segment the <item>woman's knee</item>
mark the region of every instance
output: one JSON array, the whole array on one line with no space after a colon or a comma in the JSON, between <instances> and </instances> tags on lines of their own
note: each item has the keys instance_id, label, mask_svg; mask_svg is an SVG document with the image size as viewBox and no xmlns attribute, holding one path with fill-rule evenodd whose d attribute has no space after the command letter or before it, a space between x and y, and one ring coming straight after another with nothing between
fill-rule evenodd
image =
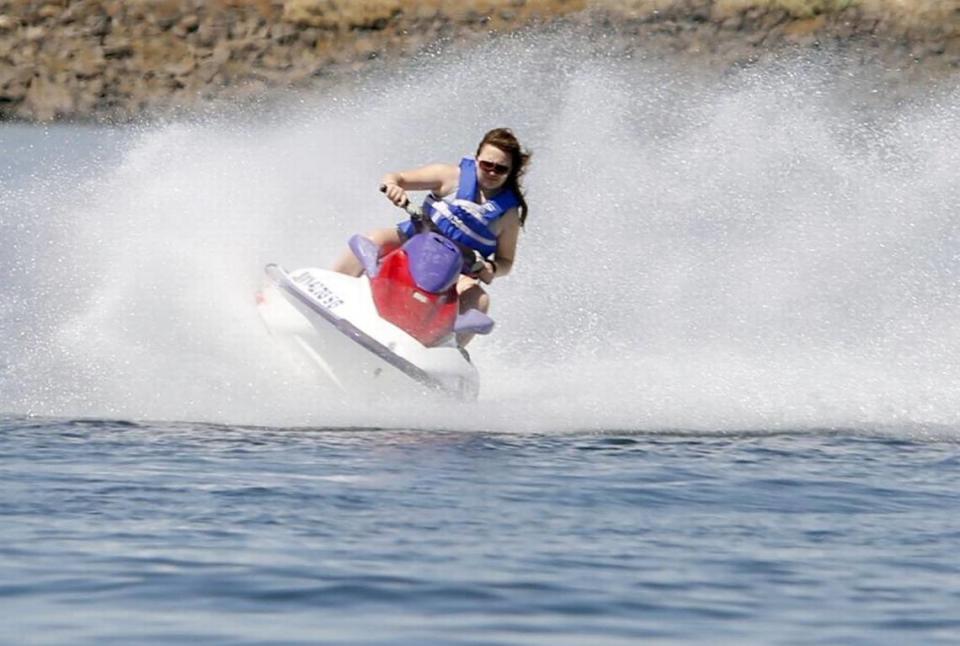
<instances>
[{"instance_id":1,"label":"woman's knee","mask_svg":"<svg viewBox=\"0 0 960 646\"><path fill-rule=\"evenodd\" d=\"M481 293L477 301L476 308L480 310L481 312L486 313L489 311L490 305L490 295L481 289Z\"/></svg>"},{"instance_id":2,"label":"woman's knee","mask_svg":"<svg viewBox=\"0 0 960 646\"><path fill-rule=\"evenodd\" d=\"M373 230L367 233L367 237L381 247L396 247L400 245L401 241L399 233L395 227L391 228L382 228Z\"/></svg>"},{"instance_id":3,"label":"woman's knee","mask_svg":"<svg viewBox=\"0 0 960 646\"><path fill-rule=\"evenodd\" d=\"M474 283L468 286L464 285L467 288L460 290L461 311L465 311L471 309L477 309L484 313L488 312L490 305L490 298L486 291L478 285ZM461 277L462 280L466 277Z\"/></svg>"}]
</instances>

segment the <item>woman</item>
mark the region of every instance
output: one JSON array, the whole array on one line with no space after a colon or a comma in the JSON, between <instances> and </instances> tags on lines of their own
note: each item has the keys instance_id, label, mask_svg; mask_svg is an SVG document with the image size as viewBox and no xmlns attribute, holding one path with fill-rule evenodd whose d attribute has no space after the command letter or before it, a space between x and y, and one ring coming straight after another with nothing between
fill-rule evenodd
<instances>
[{"instance_id":1,"label":"woman","mask_svg":"<svg viewBox=\"0 0 960 646\"><path fill-rule=\"evenodd\" d=\"M475 307L486 314L489 308L489 296L479 283L488 283L511 272L514 261L519 232L527 217L527 207L520 182L530 157L509 129L499 128L486 133L479 145L475 157L464 157L458 165L434 164L408 171L387 174L381 180L386 197L396 206L403 206L409 199L406 191L426 190L431 192L424 202L424 216L432 228L461 245L478 251L484 259L483 267L475 277L461 276L457 285L461 312ZM393 228L377 229L366 234L387 253L400 245L415 233L413 222L406 221ZM349 250L335 262L334 270L358 277L362 271L360 263ZM473 334L458 335L458 343L464 347Z\"/></svg>"}]
</instances>

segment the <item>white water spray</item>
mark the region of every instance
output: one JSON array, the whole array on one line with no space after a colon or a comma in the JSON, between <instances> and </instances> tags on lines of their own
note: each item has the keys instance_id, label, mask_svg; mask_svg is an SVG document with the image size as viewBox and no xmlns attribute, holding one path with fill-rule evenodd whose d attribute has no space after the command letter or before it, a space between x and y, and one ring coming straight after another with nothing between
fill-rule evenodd
<instances>
[{"instance_id":1,"label":"white water spray","mask_svg":"<svg viewBox=\"0 0 960 646\"><path fill-rule=\"evenodd\" d=\"M4 290L16 308L2 319L0 412L319 426L400 426L528 431L686 428L723 430L960 423L960 229L960 92L890 101L821 61L790 60L715 80L659 63L591 53L566 34L516 36L457 57L419 59L403 72L267 111L145 129L122 137L121 156L97 170L41 169L3 188L4 265L18 268ZM486 129L509 125L536 154L526 183L531 212L514 274L492 287L497 333L471 347L484 381L480 409L441 409L324 391L275 350L252 306L264 263L327 266L350 233L388 225L401 217L375 190L382 173L469 154Z\"/></svg>"}]
</instances>

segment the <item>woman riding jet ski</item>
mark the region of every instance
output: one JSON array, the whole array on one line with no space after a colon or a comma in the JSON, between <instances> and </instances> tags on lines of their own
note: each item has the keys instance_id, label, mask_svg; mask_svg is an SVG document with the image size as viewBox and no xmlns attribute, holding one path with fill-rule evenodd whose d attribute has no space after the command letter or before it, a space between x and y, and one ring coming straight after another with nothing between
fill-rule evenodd
<instances>
[{"instance_id":1,"label":"woman riding jet ski","mask_svg":"<svg viewBox=\"0 0 960 646\"><path fill-rule=\"evenodd\" d=\"M288 273L273 264L266 268L272 284L258 294L259 311L271 330L303 350L332 382L346 390L368 387L370 383L409 385L410 379L459 397L474 398L478 391L478 375L463 347L477 333L489 333L494 322L486 316L490 299L480 285L511 271L518 235L527 211L519 181L529 157L508 129L489 131L479 146L476 157L464 158L458 166L434 165L384 176L381 189L394 204L406 207L411 218L396 227L350 238L350 249L337 262L333 270L303 269ZM431 190L422 210L410 206L406 190Z\"/></svg>"}]
</instances>

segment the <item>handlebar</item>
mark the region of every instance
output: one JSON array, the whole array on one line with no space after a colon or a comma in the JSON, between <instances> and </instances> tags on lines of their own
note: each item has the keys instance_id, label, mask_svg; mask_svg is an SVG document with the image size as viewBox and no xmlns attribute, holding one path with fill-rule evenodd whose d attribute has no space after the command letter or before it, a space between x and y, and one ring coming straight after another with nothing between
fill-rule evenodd
<instances>
[{"instance_id":1,"label":"handlebar","mask_svg":"<svg viewBox=\"0 0 960 646\"><path fill-rule=\"evenodd\" d=\"M484 269L484 259L476 250L469 250L469 253L464 255L464 262L463 273L476 277ZM422 207L412 204L408 197L406 202L399 207L404 209L410 217L419 231L423 230L424 213ZM387 188L386 184L381 184L379 187L380 192L385 193Z\"/></svg>"},{"instance_id":2,"label":"handlebar","mask_svg":"<svg viewBox=\"0 0 960 646\"><path fill-rule=\"evenodd\" d=\"M422 221L424 215L422 208L410 202L409 197L404 204L399 207L404 209L413 221L418 222ZM386 184L381 184L379 187L380 192L386 193Z\"/></svg>"}]
</instances>

